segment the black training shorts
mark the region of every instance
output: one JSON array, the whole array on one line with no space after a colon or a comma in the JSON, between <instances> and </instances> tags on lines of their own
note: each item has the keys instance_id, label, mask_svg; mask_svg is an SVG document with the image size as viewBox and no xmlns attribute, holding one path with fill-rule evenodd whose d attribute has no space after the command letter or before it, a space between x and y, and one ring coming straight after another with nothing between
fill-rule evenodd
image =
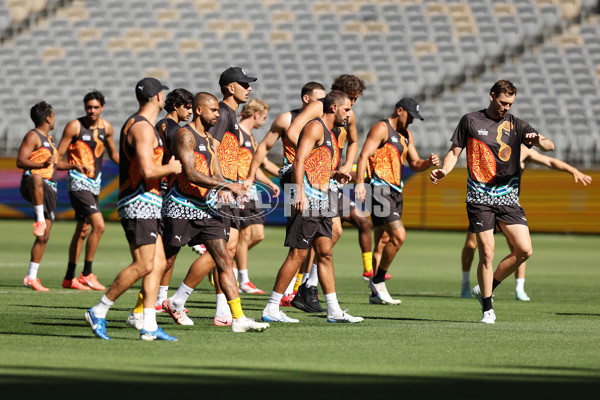
<instances>
[{"instance_id":1,"label":"black training shorts","mask_svg":"<svg viewBox=\"0 0 600 400\"><path fill-rule=\"evenodd\" d=\"M252 200L244 204L246 206L240 210L240 227L243 228L253 225L264 225L265 221L263 210L256 206L256 201Z\"/></svg>"},{"instance_id":2,"label":"black training shorts","mask_svg":"<svg viewBox=\"0 0 600 400\"><path fill-rule=\"evenodd\" d=\"M378 190L378 187L372 187L372 205L371 218L374 227L382 226L401 219L403 208L403 197L401 192L398 192L392 189L388 190Z\"/></svg>"},{"instance_id":3,"label":"black training shorts","mask_svg":"<svg viewBox=\"0 0 600 400\"><path fill-rule=\"evenodd\" d=\"M100 212L98 201L98 195L95 195L89 191L85 190L81 190L77 191L68 191L69 196L70 200L72 206L75 211L75 220L80 221L84 221L93 214Z\"/></svg>"},{"instance_id":4,"label":"black training shorts","mask_svg":"<svg viewBox=\"0 0 600 400\"><path fill-rule=\"evenodd\" d=\"M301 249L308 249L316 238L323 236L328 238L332 238L332 221L331 217L326 217L322 216L318 217L303 216L302 214L292 211L292 216L288 217L286 229L286 236L284 244L287 247Z\"/></svg>"},{"instance_id":5,"label":"black training shorts","mask_svg":"<svg viewBox=\"0 0 600 400\"><path fill-rule=\"evenodd\" d=\"M48 184L45 181L43 184L43 206L44 218L54 222L55 217L55 213L57 206L57 192ZM33 178L29 175L24 175L21 180L20 188L20 192L23 198L27 201L33 204L33 199L31 195L30 186L33 184L29 181Z\"/></svg>"},{"instance_id":6,"label":"black training shorts","mask_svg":"<svg viewBox=\"0 0 600 400\"><path fill-rule=\"evenodd\" d=\"M125 232L126 238L131 245L139 246L156 243L158 235L162 234L161 229L161 223L160 219L121 219L121 224Z\"/></svg>"},{"instance_id":7,"label":"black training shorts","mask_svg":"<svg viewBox=\"0 0 600 400\"><path fill-rule=\"evenodd\" d=\"M502 205L488 205L467 203L467 213L469 221L469 231L473 233L478 233L494 229L498 221L504 222L509 225L516 224L524 225L528 226L524 210L520 205L516 204L508 206Z\"/></svg>"},{"instance_id":8,"label":"black training shorts","mask_svg":"<svg viewBox=\"0 0 600 400\"><path fill-rule=\"evenodd\" d=\"M191 244L205 243L206 240L228 239L228 229L224 226L223 219L219 218L207 218L199 220L178 219L172 218L164 218L164 232L163 239L165 244L175 247L180 247Z\"/></svg>"}]
</instances>

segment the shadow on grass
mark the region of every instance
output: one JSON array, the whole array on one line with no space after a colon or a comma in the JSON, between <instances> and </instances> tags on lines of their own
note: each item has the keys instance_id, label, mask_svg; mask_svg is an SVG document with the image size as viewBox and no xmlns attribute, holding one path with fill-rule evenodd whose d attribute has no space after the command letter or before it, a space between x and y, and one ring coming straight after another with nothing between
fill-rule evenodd
<instances>
[{"instance_id":1,"label":"shadow on grass","mask_svg":"<svg viewBox=\"0 0 600 400\"><path fill-rule=\"evenodd\" d=\"M589 316L600 317L600 314L590 313L556 313L556 315L563 316Z\"/></svg>"},{"instance_id":2,"label":"shadow on grass","mask_svg":"<svg viewBox=\"0 0 600 400\"><path fill-rule=\"evenodd\" d=\"M26 336L49 337L72 338L77 339L86 339L91 338L95 339L94 335L73 335L57 334L47 333L25 332L0 332L0 335L4 335L9 336L9 335L18 336ZM0 375L0 382L3 382L4 375Z\"/></svg>"},{"instance_id":3,"label":"shadow on grass","mask_svg":"<svg viewBox=\"0 0 600 400\"><path fill-rule=\"evenodd\" d=\"M239 397L242 392L244 399L304 399L309 398L346 399L372 398L375 390L379 397L383 395L408 399L464 398L466 393L485 393L485 399L501 399L512 398L516 392L521 396L530 395L558 398L571 395L575 392L586 393L600 388L600 382L597 377L584 375L583 372L599 372L594 369L582 369L580 375L564 375L564 373L578 371L571 368L522 366L533 370L534 375L525 375L521 373L493 374L480 373L478 377L435 377L330 373L262 368L258 367L246 368L223 366L162 365L154 372L143 373L139 372L59 367L52 369L30 366L8 366L1 368L0 381L4 398L22 397L25 386L27 396L60 393L61 399L80 398L90 399L162 397L166 398L188 396L223 399Z\"/></svg>"},{"instance_id":4,"label":"shadow on grass","mask_svg":"<svg viewBox=\"0 0 600 400\"><path fill-rule=\"evenodd\" d=\"M444 295L440 294L428 293L419 294L413 293L390 293L390 295L392 295L396 296L400 298L404 297L405 298L430 298L451 299L459 299L461 298L457 295L453 294Z\"/></svg>"},{"instance_id":5,"label":"shadow on grass","mask_svg":"<svg viewBox=\"0 0 600 400\"><path fill-rule=\"evenodd\" d=\"M395 318L391 317L386 317L371 316L367 317L363 317L365 321L373 320L392 321L402 321L425 322L436 322L457 323L464 324L462 323L476 324L480 325L480 321L475 321L453 320L431 319L414 318L398 317ZM301 316L304 318L316 318L326 320L327 318L326 313L318 314L305 314ZM297 315L294 316L297 317Z\"/></svg>"}]
</instances>

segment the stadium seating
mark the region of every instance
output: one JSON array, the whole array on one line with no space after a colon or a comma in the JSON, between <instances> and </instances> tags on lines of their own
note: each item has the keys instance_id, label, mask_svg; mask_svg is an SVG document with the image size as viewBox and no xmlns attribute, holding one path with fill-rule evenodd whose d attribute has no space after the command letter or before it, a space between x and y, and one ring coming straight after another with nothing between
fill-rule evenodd
<instances>
[{"instance_id":1,"label":"stadium seating","mask_svg":"<svg viewBox=\"0 0 600 400\"><path fill-rule=\"evenodd\" d=\"M14 155L23 135L31 127L27 112L32 103L43 99L55 105L57 113L56 135L58 139L66 122L82 114L81 97L93 87L107 94L106 116L117 128L136 108L132 85L146 74L163 79L168 86L219 93L217 82L221 70L237 64L258 78L252 94L271 103L272 115L298 106L300 86L312 79L327 85L340 73L354 73L366 79L368 89L355 106L362 138L372 123L389 112L391 104L404 95L419 99L426 122L415 122L411 129L431 140L419 140L421 152L446 152L449 138L460 115L486 105L488 88L499 78L512 79L520 90L513 111L564 146L557 146L556 156L589 166L600 161L599 122L595 99L600 92L600 29L598 0L474 0L467 2L444 0L248 0L243 2L232 0L104 0L0 0L0 83L2 87L0 113L10 116L0 123L0 153Z\"/></svg>"}]
</instances>

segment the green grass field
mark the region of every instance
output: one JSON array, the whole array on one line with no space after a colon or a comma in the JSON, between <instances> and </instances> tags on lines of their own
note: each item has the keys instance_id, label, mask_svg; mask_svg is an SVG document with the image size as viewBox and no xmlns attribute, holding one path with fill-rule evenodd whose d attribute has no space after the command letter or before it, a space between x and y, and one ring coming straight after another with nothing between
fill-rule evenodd
<instances>
[{"instance_id":1,"label":"green grass field","mask_svg":"<svg viewBox=\"0 0 600 400\"><path fill-rule=\"evenodd\" d=\"M359 325L328 324L324 315L307 314L295 309L284 310L302 322L298 325L273 324L264 333L234 334L227 328L213 327L214 295L209 282L202 282L187 303L195 327L176 326L169 316L158 315L159 324L169 333L180 337L178 342L142 342L138 333L123 323L135 300L140 282L122 296L108 314L110 343L96 339L82 316L87 308L97 303L103 293L68 290L60 287L67 263L67 249L75 224L71 222L56 223L38 277L51 291L43 294L24 288L21 282L27 271L30 249L33 241L31 221L0 221L0 392L3 399L34 396L104 398L193 395L250 398L361 398L392 395L407 398L514 398L537 396L557 398L600 389L600 237L592 236L533 234L534 253L528 264L526 289L533 301L525 303L514 300L514 278L509 278L495 290L496 325L490 326L479 323L481 312L478 301L459 298L461 275L459 261L465 233L411 231L390 270L394 277L388 283L389 293L403 301L399 306L368 305L368 287L361 277L362 265L356 230L348 227L334 251L338 297L343 308L366 319ZM283 227L267 227L265 240L250 253L250 275L253 282L269 294L277 271L287 252L282 246L285 233ZM119 271L131 261L121 225L109 222L93 267L101 282L108 286ZM247 316L259 318L269 296L265 295L242 295L242 304ZM169 294L174 293L194 256L186 247L177 261ZM503 236L497 236L497 260L508 252ZM474 286L476 280L475 267L470 275Z\"/></svg>"}]
</instances>

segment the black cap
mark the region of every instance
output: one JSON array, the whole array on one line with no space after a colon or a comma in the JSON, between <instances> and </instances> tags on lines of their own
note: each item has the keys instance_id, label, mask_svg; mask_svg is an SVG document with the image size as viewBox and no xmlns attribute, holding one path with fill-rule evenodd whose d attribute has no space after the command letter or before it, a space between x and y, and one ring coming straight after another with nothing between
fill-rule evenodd
<instances>
[{"instance_id":1,"label":"black cap","mask_svg":"<svg viewBox=\"0 0 600 400\"><path fill-rule=\"evenodd\" d=\"M153 97L163 90L167 90L170 88L163 86L159 80L155 78L149 77L145 77L137 83L135 89L137 97L145 97L149 98Z\"/></svg>"},{"instance_id":2,"label":"black cap","mask_svg":"<svg viewBox=\"0 0 600 400\"><path fill-rule=\"evenodd\" d=\"M242 68L238 67L230 67L224 71L221 75L219 79L219 85L222 86L229 84L233 82L243 82L247 83L254 82L258 79L255 77L251 77L247 76L245 72Z\"/></svg>"},{"instance_id":3,"label":"black cap","mask_svg":"<svg viewBox=\"0 0 600 400\"><path fill-rule=\"evenodd\" d=\"M397 108L401 107L405 110L416 119L424 120L424 119L419 113L419 104L412 98L403 98L397 102L395 106Z\"/></svg>"}]
</instances>

